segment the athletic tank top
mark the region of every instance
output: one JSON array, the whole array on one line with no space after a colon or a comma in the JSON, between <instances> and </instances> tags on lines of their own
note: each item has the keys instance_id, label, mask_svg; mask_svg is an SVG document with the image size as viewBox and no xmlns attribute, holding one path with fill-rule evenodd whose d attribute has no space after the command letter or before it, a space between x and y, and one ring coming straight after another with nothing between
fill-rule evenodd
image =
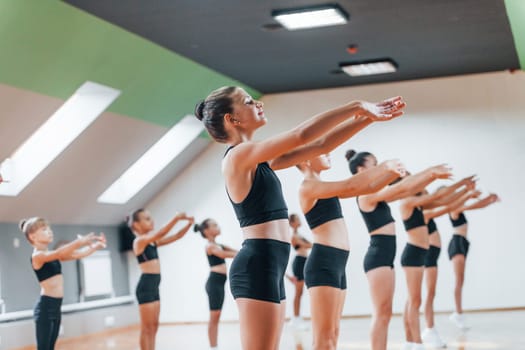
<instances>
[{"instance_id":1,"label":"athletic tank top","mask_svg":"<svg viewBox=\"0 0 525 350\"><path fill-rule=\"evenodd\" d=\"M310 228L313 229L329 221L334 220L339 218L343 218L340 202L338 197L331 197L333 198L322 199L318 199L315 205L305 214L305 218Z\"/></svg>"},{"instance_id":2,"label":"athletic tank top","mask_svg":"<svg viewBox=\"0 0 525 350\"><path fill-rule=\"evenodd\" d=\"M54 260L43 264L43 266L38 270L33 269L39 282L41 282L50 278L56 275L60 275L61 273L61 264L59 260ZM31 259L31 266L32 264L32 257Z\"/></svg>"},{"instance_id":3,"label":"athletic tank top","mask_svg":"<svg viewBox=\"0 0 525 350\"><path fill-rule=\"evenodd\" d=\"M430 219L427 225L429 234L431 234L437 231L437 226L434 220L432 219Z\"/></svg>"},{"instance_id":4,"label":"athletic tank top","mask_svg":"<svg viewBox=\"0 0 525 350\"><path fill-rule=\"evenodd\" d=\"M458 219L453 219L449 214L449 217L453 227L458 227L463 225L467 223L467 220L463 212L458 216Z\"/></svg>"},{"instance_id":5,"label":"athletic tank top","mask_svg":"<svg viewBox=\"0 0 525 350\"><path fill-rule=\"evenodd\" d=\"M391 211L389 206L385 201L377 202L376 208L370 212L366 212L360 209L359 202L357 204L369 232L373 231L395 221L391 214ZM358 200L358 197L355 198Z\"/></svg>"},{"instance_id":6,"label":"athletic tank top","mask_svg":"<svg viewBox=\"0 0 525 350\"><path fill-rule=\"evenodd\" d=\"M209 255L207 254L208 261L210 266L211 267L223 264L225 263L225 259L219 257L215 255ZM224 248L222 245L218 245L223 249Z\"/></svg>"},{"instance_id":7,"label":"athletic tank top","mask_svg":"<svg viewBox=\"0 0 525 350\"><path fill-rule=\"evenodd\" d=\"M288 209L283 197L281 184L278 178L267 162L258 163L251 188L245 199L239 203L234 203L228 195L231 202L240 225L240 227L244 227L280 219L288 219ZM232 148L230 147L227 152Z\"/></svg>"},{"instance_id":8,"label":"athletic tank top","mask_svg":"<svg viewBox=\"0 0 525 350\"><path fill-rule=\"evenodd\" d=\"M404 226L407 231L416 228L423 226L426 226L424 219L423 211L418 207L415 207L411 215L408 219L404 220L403 221Z\"/></svg>"},{"instance_id":9,"label":"athletic tank top","mask_svg":"<svg viewBox=\"0 0 525 350\"><path fill-rule=\"evenodd\" d=\"M139 264L143 263L147 261L158 259L158 255L157 246L152 244L148 244L144 250L142 254L138 255L137 258Z\"/></svg>"}]
</instances>

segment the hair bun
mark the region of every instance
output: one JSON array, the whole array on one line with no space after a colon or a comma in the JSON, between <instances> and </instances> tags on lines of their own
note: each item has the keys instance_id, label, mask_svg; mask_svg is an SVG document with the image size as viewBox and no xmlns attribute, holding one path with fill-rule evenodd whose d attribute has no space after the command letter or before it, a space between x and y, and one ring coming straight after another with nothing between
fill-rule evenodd
<instances>
[{"instance_id":1,"label":"hair bun","mask_svg":"<svg viewBox=\"0 0 525 350\"><path fill-rule=\"evenodd\" d=\"M345 153L345 157L347 160L348 162L356 153L356 151L354 150L349 150Z\"/></svg>"},{"instance_id":2,"label":"hair bun","mask_svg":"<svg viewBox=\"0 0 525 350\"><path fill-rule=\"evenodd\" d=\"M196 117L201 121L202 121L203 117L203 112L205 105L205 101L203 100L196 105L195 110L194 112Z\"/></svg>"},{"instance_id":3,"label":"hair bun","mask_svg":"<svg viewBox=\"0 0 525 350\"><path fill-rule=\"evenodd\" d=\"M193 227L193 231L196 232L200 232L200 226L199 224L195 224Z\"/></svg>"}]
</instances>

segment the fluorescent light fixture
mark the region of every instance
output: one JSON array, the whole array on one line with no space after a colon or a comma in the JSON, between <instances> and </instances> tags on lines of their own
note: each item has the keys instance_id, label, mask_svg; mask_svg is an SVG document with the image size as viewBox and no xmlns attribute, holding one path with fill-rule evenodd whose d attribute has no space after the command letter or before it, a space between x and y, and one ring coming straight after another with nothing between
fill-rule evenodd
<instances>
[{"instance_id":1,"label":"fluorescent light fixture","mask_svg":"<svg viewBox=\"0 0 525 350\"><path fill-rule=\"evenodd\" d=\"M98 198L98 202L102 203L117 204L123 204L133 197L191 143L204 129L203 124L193 116L187 116L174 126L159 140L140 158L129 168Z\"/></svg>"},{"instance_id":2,"label":"fluorescent light fixture","mask_svg":"<svg viewBox=\"0 0 525 350\"><path fill-rule=\"evenodd\" d=\"M397 71L396 63L389 59L384 60L379 60L363 62L353 63L346 63L340 64L341 69L347 74L354 77L357 76L374 75L379 74L392 73Z\"/></svg>"},{"instance_id":3,"label":"fluorescent light fixture","mask_svg":"<svg viewBox=\"0 0 525 350\"><path fill-rule=\"evenodd\" d=\"M348 15L339 5L323 5L321 6L317 6L301 8L271 11L273 18L289 30L293 30L313 28L346 24L348 20Z\"/></svg>"},{"instance_id":4,"label":"fluorescent light fixture","mask_svg":"<svg viewBox=\"0 0 525 350\"><path fill-rule=\"evenodd\" d=\"M9 182L0 186L0 195L9 196L16 196L70 144L120 95L120 91L103 85L88 81L83 84L54 114L20 146L10 158L3 162L2 168L6 168Z\"/></svg>"}]
</instances>

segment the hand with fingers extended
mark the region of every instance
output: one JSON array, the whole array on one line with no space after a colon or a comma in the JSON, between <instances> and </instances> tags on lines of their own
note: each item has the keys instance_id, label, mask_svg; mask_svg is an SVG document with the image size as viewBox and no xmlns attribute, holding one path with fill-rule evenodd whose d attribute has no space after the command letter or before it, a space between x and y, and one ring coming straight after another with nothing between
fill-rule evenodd
<instances>
[{"instance_id":1,"label":"hand with fingers extended","mask_svg":"<svg viewBox=\"0 0 525 350\"><path fill-rule=\"evenodd\" d=\"M446 164L442 164L440 165L434 166L430 168L435 179L451 179L453 175L451 171L452 169Z\"/></svg>"},{"instance_id":2,"label":"hand with fingers extended","mask_svg":"<svg viewBox=\"0 0 525 350\"><path fill-rule=\"evenodd\" d=\"M401 178L405 177L407 175L407 171L405 166L404 165L401 161L397 159L392 159L394 160L388 160L381 163L380 166L384 166L387 170L397 173Z\"/></svg>"},{"instance_id":3,"label":"hand with fingers extended","mask_svg":"<svg viewBox=\"0 0 525 350\"><path fill-rule=\"evenodd\" d=\"M373 121L387 121L400 116L403 115L403 110L406 106L406 104L400 95L386 100L375 103L364 101L360 101L360 107L361 111L360 115L364 116L368 118Z\"/></svg>"},{"instance_id":4,"label":"hand with fingers extended","mask_svg":"<svg viewBox=\"0 0 525 350\"><path fill-rule=\"evenodd\" d=\"M490 193L488 197L490 198L490 203L501 202L501 198L496 194L494 193Z\"/></svg>"}]
</instances>

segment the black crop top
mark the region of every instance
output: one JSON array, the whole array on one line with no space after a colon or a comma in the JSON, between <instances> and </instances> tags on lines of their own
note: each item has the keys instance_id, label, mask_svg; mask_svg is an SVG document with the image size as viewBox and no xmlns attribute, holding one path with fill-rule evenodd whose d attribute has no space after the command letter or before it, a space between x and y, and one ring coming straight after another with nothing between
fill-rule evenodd
<instances>
[{"instance_id":1,"label":"black crop top","mask_svg":"<svg viewBox=\"0 0 525 350\"><path fill-rule=\"evenodd\" d=\"M59 260L54 260L43 264L43 266L38 270L33 269L36 275L39 282L41 282L50 278L56 275L60 275L61 273L61 264ZM32 263L32 257L31 259L31 265Z\"/></svg>"},{"instance_id":2,"label":"black crop top","mask_svg":"<svg viewBox=\"0 0 525 350\"><path fill-rule=\"evenodd\" d=\"M331 197L333 198L322 199L318 199L315 205L305 214L305 218L310 228L313 229L329 221L334 220L339 218L343 218L340 202L338 197Z\"/></svg>"},{"instance_id":3,"label":"black crop top","mask_svg":"<svg viewBox=\"0 0 525 350\"><path fill-rule=\"evenodd\" d=\"M358 207L361 213L366 225L369 232L373 231L395 221L391 214L391 211L389 206L385 201L377 202L376 208L370 212L366 212L361 209L358 201ZM358 197L355 199L358 200Z\"/></svg>"},{"instance_id":4,"label":"black crop top","mask_svg":"<svg viewBox=\"0 0 525 350\"><path fill-rule=\"evenodd\" d=\"M459 215L458 219L453 219L452 216L449 216L453 227L458 227L463 225L467 223L467 220L463 212Z\"/></svg>"},{"instance_id":5,"label":"black crop top","mask_svg":"<svg viewBox=\"0 0 525 350\"><path fill-rule=\"evenodd\" d=\"M437 231L437 226L434 220L432 219L430 219L427 225L429 234L431 234Z\"/></svg>"},{"instance_id":6,"label":"black crop top","mask_svg":"<svg viewBox=\"0 0 525 350\"><path fill-rule=\"evenodd\" d=\"M404 220L403 221L404 226L407 231L423 226L426 226L424 219L423 211L418 207L415 207L411 215L408 219Z\"/></svg>"},{"instance_id":7,"label":"black crop top","mask_svg":"<svg viewBox=\"0 0 525 350\"><path fill-rule=\"evenodd\" d=\"M225 263L225 259L219 257L215 255L209 255L207 254L208 261L210 266L211 267L223 264ZM218 245L223 249L224 249L224 246L222 245Z\"/></svg>"},{"instance_id":8,"label":"black crop top","mask_svg":"<svg viewBox=\"0 0 525 350\"><path fill-rule=\"evenodd\" d=\"M255 174L251 189L245 199L239 203L235 203L229 198L241 227L249 226L279 219L288 219L288 209L283 197L281 184L278 178L267 162L258 164Z\"/></svg>"},{"instance_id":9,"label":"black crop top","mask_svg":"<svg viewBox=\"0 0 525 350\"><path fill-rule=\"evenodd\" d=\"M158 259L158 255L157 246L152 244L148 244L144 250L143 253L137 256L137 261L138 259L139 264L143 263L147 261Z\"/></svg>"}]
</instances>

